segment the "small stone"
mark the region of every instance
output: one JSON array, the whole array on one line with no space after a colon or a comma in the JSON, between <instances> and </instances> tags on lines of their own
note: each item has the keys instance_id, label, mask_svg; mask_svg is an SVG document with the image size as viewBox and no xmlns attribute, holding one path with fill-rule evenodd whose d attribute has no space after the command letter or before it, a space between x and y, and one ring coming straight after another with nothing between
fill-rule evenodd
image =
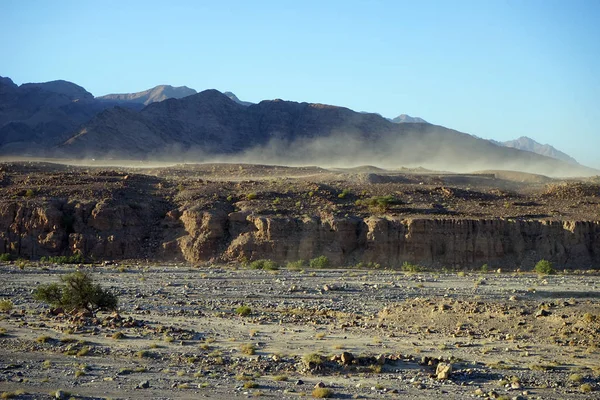
<instances>
[{"instance_id":1,"label":"small stone","mask_svg":"<svg viewBox=\"0 0 600 400\"><path fill-rule=\"evenodd\" d=\"M544 309L541 309L537 311L535 315L536 318L548 316L552 314L551 312Z\"/></svg>"},{"instance_id":2,"label":"small stone","mask_svg":"<svg viewBox=\"0 0 600 400\"><path fill-rule=\"evenodd\" d=\"M57 390L55 393L55 398L60 400L67 399L68 397L67 393L61 390Z\"/></svg>"},{"instance_id":3,"label":"small stone","mask_svg":"<svg viewBox=\"0 0 600 400\"><path fill-rule=\"evenodd\" d=\"M341 360L344 365L349 365L354 359L355 358L353 354L349 352L343 352L341 355Z\"/></svg>"},{"instance_id":4,"label":"small stone","mask_svg":"<svg viewBox=\"0 0 600 400\"><path fill-rule=\"evenodd\" d=\"M450 374L452 371L452 365L449 363L441 363L441 362L437 365L436 372L437 379L441 380L445 380L449 378Z\"/></svg>"},{"instance_id":5,"label":"small stone","mask_svg":"<svg viewBox=\"0 0 600 400\"><path fill-rule=\"evenodd\" d=\"M317 384L316 383L314 387L315 389L318 388L324 388L327 386L322 382L321 381L319 382Z\"/></svg>"},{"instance_id":6,"label":"small stone","mask_svg":"<svg viewBox=\"0 0 600 400\"><path fill-rule=\"evenodd\" d=\"M150 385L148 381L146 380L141 382L137 385L138 390L139 389L145 389L150 387Z\"/></svg>"},{"instance_id":7,"label":"small stone","mask_svg":"<svg viewBox=\"0 0 600 400\"><path fill-rule=\"evenodd\" d=\"M297 380L295 384L298 385L303 385L304 383L304 381L300 379L298 380Z\"/></svg>"}]
</instances>

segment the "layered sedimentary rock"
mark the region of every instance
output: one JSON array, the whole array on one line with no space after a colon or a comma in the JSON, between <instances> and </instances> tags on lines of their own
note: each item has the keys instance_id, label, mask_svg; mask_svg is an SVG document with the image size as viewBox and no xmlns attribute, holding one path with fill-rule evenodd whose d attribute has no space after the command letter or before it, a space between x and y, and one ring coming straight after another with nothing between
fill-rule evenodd
<instances>
[{"instance_id":1,"label":"layered sedimentary rock","mask_svg":"<svg viewBox=\"0 0 600 400\"><path fill-rule=\"evenodd\" d=\"M255 215L248 211L234 211L231 207L181 208L164 213L147 205L118 203L109 201L91 202L63 202L55 201L44 205L12 202L0 204L0 251L24 257L37 257L77 252L96 259L125 258L184 259L190 262L248 260L267 258L280 262L310 259L322 255L328 256L334 266L353 265L359 262L372 262L387 266L397 266L406 261L429 266L480 266L485 263L491 266L520 267L530 268L541 259L551 260L557 267L574 268L600 267L600 221L563 221L484 219L405 219L394 217L352 217L337 218L329 216L279 217Z\"/></svg>"}]
</instances>

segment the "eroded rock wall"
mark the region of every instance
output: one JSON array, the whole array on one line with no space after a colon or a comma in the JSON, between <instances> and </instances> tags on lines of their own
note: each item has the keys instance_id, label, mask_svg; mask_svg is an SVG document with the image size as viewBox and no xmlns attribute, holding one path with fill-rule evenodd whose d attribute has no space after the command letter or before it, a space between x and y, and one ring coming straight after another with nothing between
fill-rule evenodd
<instances>
[{"instance_id":1,"label":"eroded rock wall","mask_svg":"<svg viewBox=\"0 0 600 400\"><path fill-rule=\"evenodd\" d=\"M234 211L231 206L183 207L165 213L148 204L127 204L106 200L98 202L57 201L41 204L22 202L0 203L0 252L31 258L77 252L96 259L140 258L163 259L184 259L190 262L248 260L267 258L280 262L310 259L322 255L328 256L334 265L353 265L359 262L372 262L387 266L397 266L406 261L431 266L478 267L482 265L531 268L540 259L550 260L560 268L600 268L600 221L549 221L486 219L406 219L391 217L354 217L311 216L297 217L261 216L242 211Z\"/></svg>"}]
</instances>

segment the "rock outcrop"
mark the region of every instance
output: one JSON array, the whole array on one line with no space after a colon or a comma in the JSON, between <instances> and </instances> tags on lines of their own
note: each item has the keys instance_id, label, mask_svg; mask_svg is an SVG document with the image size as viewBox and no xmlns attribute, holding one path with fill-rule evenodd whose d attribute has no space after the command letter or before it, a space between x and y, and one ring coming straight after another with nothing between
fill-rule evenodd
<instances>
[{"instance_id":1,"label":"rock outcrop","mask_svg":"<svg viewBox=\"0 0 600 400\"><path fill-rule=\"evenodd\" d=\"M386 266L400 266L404 261L435 267L478 267L485 263L494 266L531 268L540 259L551 260L558 268L600 267L600 221L555 221L487 219L404 219L388 217L369 217L364 219L351 216L340 218L325 216L281 217L255 215L247 211L233 211L232 207L192 208L175 209L165 214L149 205L131 205L106 200L97 202L55 201L43 205L24 202L0 203L0 252L34 258L78 252L94 259L131 258L184 259L191 262L249 260L268 258L280 262L310 259L322 255L328 256L333 265L354 265L359 262L376 263Z\"/></svg>"},{"instance_id":2,"label":"rock outcrop","mask_svg":"<svg viewBox=\"0 0 600 400\"><path fill-rule=\"evenodd\" d=\"M190 263L214 259L229 260L249 260L267 258L280 262L309 259L322 255L328 256L334 265L353 265L359 262L371 262L389 266L398 266L406 261L434 267L478 267L485 263L491 266L521 267L530 268L541 259L547 259L562 267L596 267L600 265L600 222L582 221L563 221L444 219L407 219L376 217L364 219L355 217L337 218L306 217L302 218L258 216L243 212L236 212L187 210L182 213L181 220L183 230L179 242L181 253Z\"/></svg>"}]
</instances>

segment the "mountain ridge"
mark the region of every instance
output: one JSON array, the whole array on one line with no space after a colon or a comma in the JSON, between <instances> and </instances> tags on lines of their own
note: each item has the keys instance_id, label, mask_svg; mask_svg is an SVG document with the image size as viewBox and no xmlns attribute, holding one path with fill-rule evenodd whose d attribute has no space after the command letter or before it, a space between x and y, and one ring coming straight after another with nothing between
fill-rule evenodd
<instances>
[{"instance_id":1,"label":"mountain ridge","mask_svg":"<svg viewBox=\"0 0 600 400\"><path fill-rule=\"evenodd\" d=\"M224 93L211 89L186 96L156 101L150 94L154 88L131 97L134 101L118 101L124 97L97 99L80 86L62 81L17 86L8 78L0 78L0 151L4 154L33 154L60 157L102 157L132 159L218 160L235 158L248 161L298 164L350 165L369 164L389 167L406 166L422 166L432 169L467 171L487 169L512 169L535 173L562 175L590 175L600 172L584 166L570 164L534 153L498 146L486 140L440 126L422 122L395 123L377 114L356 112L348 108L325 104L274 100L264 100L256 104L242 102L231 92ZM162 85L157 93L167 96L169 86Z\"/></svg>"}]
</instances>

